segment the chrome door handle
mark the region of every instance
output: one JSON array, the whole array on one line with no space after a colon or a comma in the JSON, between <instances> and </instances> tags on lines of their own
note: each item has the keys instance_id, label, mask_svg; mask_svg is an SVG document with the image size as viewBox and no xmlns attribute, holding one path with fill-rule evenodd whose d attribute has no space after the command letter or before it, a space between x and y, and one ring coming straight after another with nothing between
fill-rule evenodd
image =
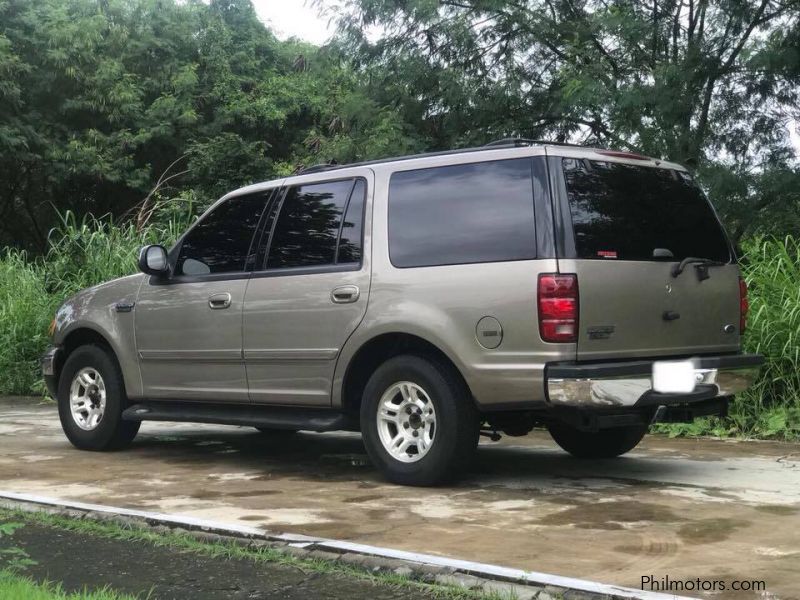
<instances>
[{"instance_id":1,"label":"chrome door handle","mask_svg":"<svg viewBox=\"0 0 800 600\"><path fill-rule=\"evenodd\" d=\"M208 304L211 309L226 309L230 307L232 299L231 294L227 292L223 293L220 293L210 296L208 300Z\"/></svg>"},{"instance_id":2,"label":"chrome door handle","mask_svg":"<svg viewBox=\"0 0 800 600\"><path fill-rule=\"evenodd\" d=\"M349 303L357 301L360 295L360 291L358 287L354 285L345 285L333 289L331 293L331 301L338 304Z\"/></svg>"}]
</instances>

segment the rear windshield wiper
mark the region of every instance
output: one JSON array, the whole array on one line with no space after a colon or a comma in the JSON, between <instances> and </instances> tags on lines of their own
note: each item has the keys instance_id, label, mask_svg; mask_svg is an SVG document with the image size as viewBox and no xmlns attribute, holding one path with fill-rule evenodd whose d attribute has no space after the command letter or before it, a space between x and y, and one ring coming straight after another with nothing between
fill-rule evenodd
<instances>
[{"instance_id":1,"label":"rear windshield wiper","mask_svg":"<svg viewBox=\"0 0 800 600\"><path fill-rule=\"evenodd\" d=\"M726 263L705 258L691 257L686 257L677 264L672 267L671 273L673 278L677 278L685 269L690 264L695 264L706 267L713 266L724 266Z\"/></svg>"}]
</instances>

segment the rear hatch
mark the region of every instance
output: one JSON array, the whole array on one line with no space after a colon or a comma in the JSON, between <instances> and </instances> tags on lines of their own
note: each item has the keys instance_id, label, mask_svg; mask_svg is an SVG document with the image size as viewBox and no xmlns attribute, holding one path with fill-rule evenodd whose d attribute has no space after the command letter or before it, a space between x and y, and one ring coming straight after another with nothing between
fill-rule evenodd
<instances>
[{"instance_id":1,"label":"rear hatch","mask_svg":"<svg viewBox=\"0 0 800 600\"><path fill-rule=\"evenodd\" d=\"M736 351L739 347L739 271L732 254L729 241L713 209L690 175L678 166L647 159L624 158L617 153L566 151L568 155L551 161L561 198L565 259L558 260L560 273L577 273L580 303L577 360L615 359L633 357L685 356ZM677 264L690 257L714 261L714 265L687 264L680 274L673 273Z\"/></svg>"}]
</instances>

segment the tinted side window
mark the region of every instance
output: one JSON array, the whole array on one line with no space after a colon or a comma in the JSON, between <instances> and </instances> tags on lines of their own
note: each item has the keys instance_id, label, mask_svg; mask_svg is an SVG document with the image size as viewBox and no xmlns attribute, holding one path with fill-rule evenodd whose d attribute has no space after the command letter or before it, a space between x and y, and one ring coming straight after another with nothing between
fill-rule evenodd
<instances>
[{"instance_id":1,"label":"tinted side window","mask_svg":"<svg viewBox=\"0 0 800 600\"><path fill-rule=\"evenodd\" d=\"M353 186L353 180L337 181L291 187L287 192L276 222L267 261L267 268L280 268L329 265L334 263L342 215Z\"/></svg>"},{"instance_id":2,"label":"tinted side window","mask_svg":"<svg viewBox=\"0 0 800 600\"><path fill-rule=\"evenodd\" d=\"M360 263L362 254L362 243L363 221L364 203L366 191L366 183L362 180L358 180L351 195L342 226L336 262L340 264L349 263Z\"/></svg>"},{"instance_id":3,"label":"tinted side window","mask_svg":"<svg viewBox=\"0 0 800 600\"><path fill-rule=\"evenodd\" d=\"M433 168L394 173L390 179L389 200L389 250L392 263L399 267L409 267L516 260L535 258L535 233L531 165L530 159L513 159Z\"/></svg>"},{"instance_id":4,"label":"tinted side window","mask_svg":"<svg viewBox=\"0 0 800 600\"><path fill-rule=\"evenodd\" d=\"M654 250L668 250L671 255L670 260L679 260L691 256L726 262L730 259L729 246L725 235L708 201L691 178L672 170L601 161L570 159L563 159L566 184L575 237L577 255L581 258L630 260L654 260Z\"/></svg>"},{"instance_id":5,"label":"tinted side window","mask_svg":"<svg viewBox=\"0 0 800 600\"><path fill-rule=\"evenodd\" d=\"M270 192L265 192L231 198L225 201L203 217L188 233L182 242L174 274L192 276L217 273L236 272L245 270L245 263L252 239Z\"/></svg>"}]
</instances>

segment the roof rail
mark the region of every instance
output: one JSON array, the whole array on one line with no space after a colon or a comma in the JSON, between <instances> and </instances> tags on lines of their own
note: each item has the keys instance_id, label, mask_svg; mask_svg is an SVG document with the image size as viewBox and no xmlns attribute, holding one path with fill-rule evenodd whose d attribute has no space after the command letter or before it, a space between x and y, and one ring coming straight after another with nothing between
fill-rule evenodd
<instances>
[{"instance_id":1,"label":"roof rail","mask_svg":"<svg viewBox=\"0 0 800 600\"><path fill-rule=\"evenodd\" d=\"M301 175L341 169L352 167L358 167L397 161L402 161L420 158L486 151L492 149L513 148L536 145L550 145L580 147L587 148L583 145L544 140L537 140L526 138L505 138L490 142L482 146L429 152L412 155L390 157L379 159L362 161L346 164L338 164L334 162L317 164L296 170L294 175Z\"/></svg>"},{"instance_id":2,"label":"roof rail","mask_svg":"<svg viewBox=\"0 0 800 600\"><path fill-rule=\"evenodd\" d=\"M505 138L494 140L485 144L484 147L493 147L500 146L519 147L533 145L537 143L544 143L537 140L526 138L516 137L518 138Z\"/></svg>"},{"instance_id":3,"label":"roof rail","mask_svg":"<svg viewBox=\"0 0 800 600\"><path fill-rule=\"evenodd\" d=\"M536 145L549 145L575 147L587 147L582 144L578 144L548 140L541 140L517 137L519 138L504 138L492 141L484 145L484 147L518 147Z\"/></svg>"},{"instance_id":4,"label":"roof rail","mask_svg":"<svg viewBox=\"0 0 800 600\"><path fill-rule=\"evenodd\" d=\"M341 166L333 162L329 163L321 163L313 165L308 167L304 167L296 170L295 174L297 175L314 173L321 172L338 168Z\"/></svg>"}]
</instances>

